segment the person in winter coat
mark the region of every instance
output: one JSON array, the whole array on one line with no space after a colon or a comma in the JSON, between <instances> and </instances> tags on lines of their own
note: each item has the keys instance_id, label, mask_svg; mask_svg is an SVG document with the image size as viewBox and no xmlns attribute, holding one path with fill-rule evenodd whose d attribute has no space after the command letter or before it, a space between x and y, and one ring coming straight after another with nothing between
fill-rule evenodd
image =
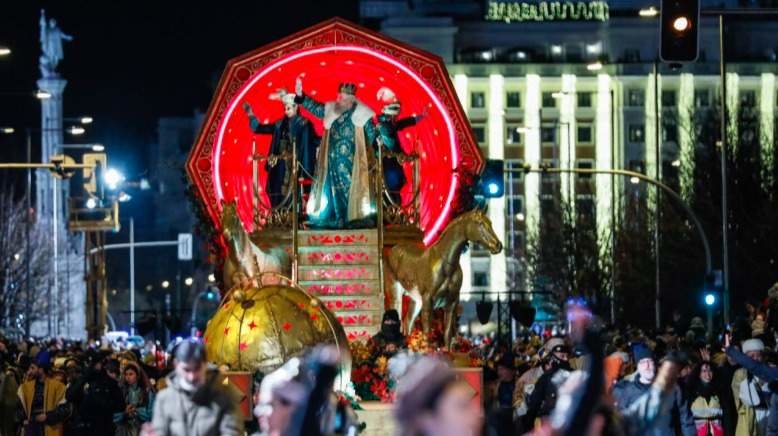
<instances>
[{"instance_id":1,"label":"person in winter coat","mask_svg":"<svg viewBox=\"0 0 778 436\"><path fill-rule=\"evenodd\" d=\"M618 411L627 412L641 398L650 392L656 373L656 367L653 355L646 345L635 347L634 354L634 359L639 367L634 380L623 380L617 383L614 389L613 394ZM680 427L682 436L698 436L692 416L679 387L675 386L670 392L673 398L668 413L663 413L653 425L650 435L655 436L669 436L675 434L675 428Z\"/></svg>"},{"instance_id":2,"label":"person in winter coat","mask_svg":"<svg viewBox=\"0 0 778 436\"><path fill-rule=\"evenodd\" d=\"M698 436L724 436L724 429L722 423L723 412L717 386L714 382L714 373L711 363L707 361L703 361L697 367L690 382L688 400L689 398L691 412L694 418Z\"/></svg>"},{"instance_id":3,"label":"person in winter coat","mask_svg":"<svg viewBox=\"0 0 778 436\"><path fill-rule=\"evenodd\" d=\"M136 362L126 362L122 374L122 378L120 386L123 394L126 406L125 410L114 414L114 421L117 427L116 436L138 436L140 432L142 424L151 420L152 408L154 396L152 389L150 388L148 378Z\"/></svg>"},{"instance_id":4,"label":"person in winter coat","mask_svg":"<svg viewBox=\"0 0 778 436\"><path fill-rule=\"evenodd\" d=\"M766 431L770 409L769 392L767 381L758 376L744 367L737 370L733 376L731 387L734 396L737 416L736 436L751 436L764 435ZM764 344L760 339L748 339L742 343L743 353L753 361L761 363Z\"/></svg>"},{"instance_id":5,"label":"person in winter coat","mask_svg":"<svg viewBox=\"0 0 778 436\"><path fill-rule=\"evenodd\" d=\"M205 349L202 343L195 340L185 340L177 346L175 354L175 370L167 378L167 387L158 393L154 405L154 411L151 425L144 426L144 431L140 434L147 436L243 436L243 419L238 408L238 400L221 382L217 371L208 369Z\"/></svg>"},{"instance_id":6,"label":"person in winter coat","mask_svg":"<svg viewBox=\"0 0 778 436\"><path fill-rule=\"evenodd\" d=\"M750 356L746 353L741 352L733 347L728 347L726 351L727 356L743 367L744 370L769 383L778 380L778 368L769 366L769 365L751 357L755 355L752 350ZM778 436L778 393L773 393L769 403L769 408L766 433L767 436ZM747 349L744 343L743 348ZM747 348L751 350L751 345Z\"/></svg>"},{"instance_id":7,"label":"person in winter coat","mask_svg":"<svg viewBox=\"0 0 778 436\"><path fill-rule=\"evenodd\" d=\"M549 415L554 408L556 400L558 385L562 383L566 373L569 374L572 370L569 361L570 348L564 344L560 344L553 347L549 356L550 368L544 372L535 385L534 389L527 403L527 415L529 419L529 424L533 425L535 419L544 417ZM563 380L555 379L556 376L560 376Z\"/></svg>"},{"instance_id":8,"label":"person in winter coat","mask_svg":"<svg viewBox=\"0 0 778 436\"><path fill-rule=\"evenodd\" d=\"M98 362L80 379L69 386L66 395L67 400L72 406L74 415L66 426L66 435L113 435L116 430L113 420L113 414L120 412L125 409L122 393L118 385L119 371L119 362L114 359L109 359L104 363Z\"/></svg>"},{"instance_id":9,"label":"person in winter coat","mask_svg":"<svg viewBox=\"0 0 778 436\"><path fill-rule=\"evenodd\" d=\"M21 434L25 436L61 436L63 432L61 416L57 412L57 408L65 399L65 385L47 376L46 371L50 368L49 351L42 351L37 354L35 362L31 363L28 373L28 380L18 388L18 393L20 408L23 419Z\"/></svg>"}]
</instances>

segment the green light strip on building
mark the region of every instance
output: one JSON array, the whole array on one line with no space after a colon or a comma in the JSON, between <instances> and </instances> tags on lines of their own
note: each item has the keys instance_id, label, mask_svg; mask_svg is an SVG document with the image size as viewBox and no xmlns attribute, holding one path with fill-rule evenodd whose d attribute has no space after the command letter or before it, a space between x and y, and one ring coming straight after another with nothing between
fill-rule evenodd
<instances>
[{"instance_id":1,"label":"green light strip on building","mask_svg":"<svg viewBox=\"0 0 778 436\"><path fill-rule=\"evenodd\" d=\"M492 0L487 3L487 11L485 19L489 21L519 22L528 21L561 21L572 20L605 21L609 20L609 6L605 1L573 2L550 2L542 1L534 3L513 1L500 1Z\"/></svg>"}]
</instances>

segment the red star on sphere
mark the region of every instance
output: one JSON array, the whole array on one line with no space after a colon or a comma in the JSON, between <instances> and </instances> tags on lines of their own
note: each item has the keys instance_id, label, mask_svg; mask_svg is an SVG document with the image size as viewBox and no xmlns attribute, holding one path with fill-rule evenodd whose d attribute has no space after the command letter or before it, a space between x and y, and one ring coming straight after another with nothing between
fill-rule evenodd
<instances>
[{"instance_id":1,"label":"red star on sphere","mask_svg":"<svg viewBox=\"0 0 778 436\"><path fill-rule=\"evenodd\" d=\"M228 327L227 326L224 330L224 335L228 335L229 333L230 328Z\"/></svg>"},{"instance_id":2,"label":"red star on sphere","mask_svg":"<svg viewBox=\"0 0 778 436\"><path fill-rule=\"evenodd\" d=\"M245 342L241 342L239 345L240 352L241 351L243 351L247 349L248 347L247 343Z\"/></svg>"},{"instance_id":3,"label":"red star on sphere","mask_svg":"<svg viewBox=\"0 0 778 436\"><path fill-rule=\"evenodd\" d=\"M248 328L249 326L250 330L252 330L257 327L257 324L252 320L250 324L248 324Z\"/></svg>"},{"instance_id":4,"label":"red star on sphere","mask_svg":"<svg viewBox=\"0 0 778 436\"><path fill-rule=\"evenodd\" d=\"M292 326L289 322L285 322L282 327L285 331L289 331L290 330Z\"/></svg>"}]
</instances>

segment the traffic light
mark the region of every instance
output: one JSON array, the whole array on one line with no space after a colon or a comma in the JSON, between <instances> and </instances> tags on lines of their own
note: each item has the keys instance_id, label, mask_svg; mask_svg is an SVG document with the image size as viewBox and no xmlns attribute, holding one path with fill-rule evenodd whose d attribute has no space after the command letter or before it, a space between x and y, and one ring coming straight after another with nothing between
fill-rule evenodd
<instances>
[{"instance_id":1,"label":"traffic light","mask_svg":"<svg viewBox=\"0 0 778 436\"><path fill-rule=\"evenodd\" d=\"M95 168L85 168L83 171L84 189L91 196L95 196L102 199L104 196L104 189L105 191L103 173L107 166L107 155L104 153L85 153L83 156L83 163L89 165L95 165Z\"/></svg>"},{"instance_id":2,"label":"traffic light","mask_svg":"<svg viewBox=\"0 0 778 436\"><path fill-rule=\"evenodd\" d=\"M694 62L698 58L700 18L700 5L699 0L662 0L661 5L660 34L660 58L665 62Z\"/></svg>"},{"instance_id":3,"label":"traffic light","mask_svg":"<svg viewBox=\"0 0 778 436\"><path fill-rule=\"evenodd\" d=\"M504 164L502 160L488 160L481 174L480 181L480 194L487 198L497 198L504 195Z\"/></svg>"}]
</instances>

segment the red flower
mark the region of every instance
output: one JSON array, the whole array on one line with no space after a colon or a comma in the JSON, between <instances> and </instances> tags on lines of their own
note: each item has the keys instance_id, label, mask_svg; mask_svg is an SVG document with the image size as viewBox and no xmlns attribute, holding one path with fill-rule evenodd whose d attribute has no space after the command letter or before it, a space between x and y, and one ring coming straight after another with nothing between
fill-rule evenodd
<instances>
[{"instance_id":1,"label":"red flower","mask_svg":"<svg viewBox=\"0 0 778 436\"><path fill-rule=\"evenodd\" d=\"M363 365L352 370L352 380L355 382L368 382L372 376L371 368L367 365Z\"/></svg>"}]
</instances>

